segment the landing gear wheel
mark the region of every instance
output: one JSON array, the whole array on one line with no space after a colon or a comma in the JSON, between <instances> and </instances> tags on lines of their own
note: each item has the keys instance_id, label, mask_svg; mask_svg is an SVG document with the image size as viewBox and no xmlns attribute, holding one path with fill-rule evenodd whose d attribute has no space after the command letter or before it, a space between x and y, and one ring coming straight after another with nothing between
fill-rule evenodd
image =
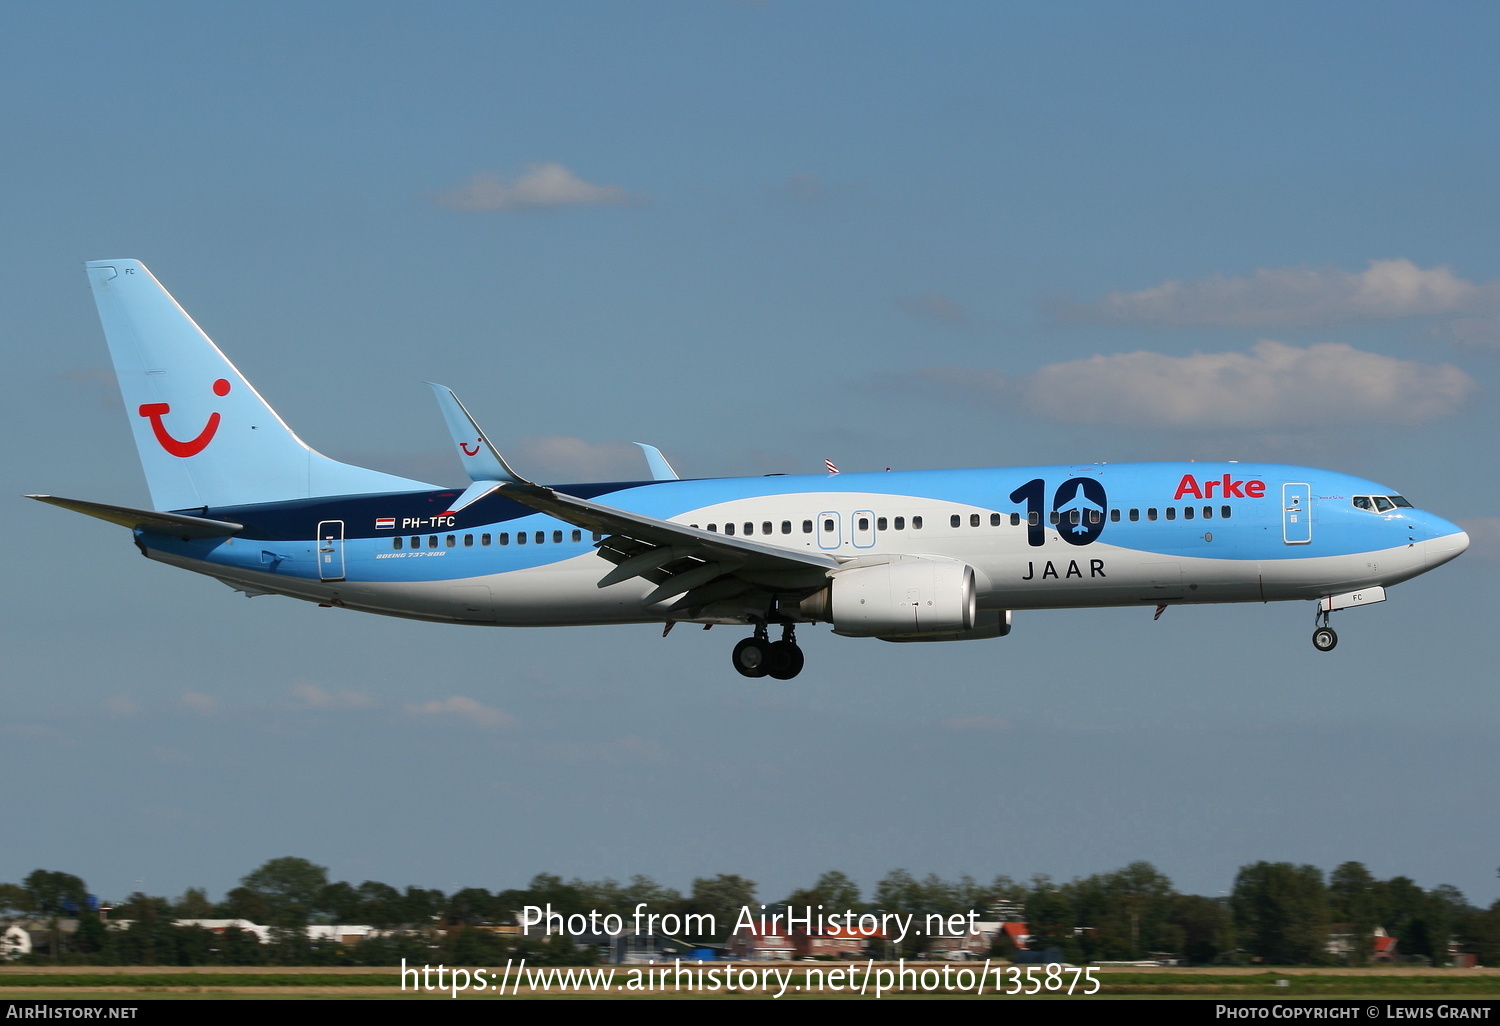
<instances>
[{"instance_id":1,"label":"landing gear wheel","mask_svg":"<svg viewBox=\"0 0 1500 1026\"><path fill-rule=\"evenodd\" d=\"M1322 652L1327 652L1334 649L1338 640L1336 633L1331 627L1318 627L1314 632L1312 639L1315 648Z\"/></svg>"},{"instance_id":2,"label":"landing gear wheel","mask_svg":"<svg viewBox=\"0 0 1500 1026\"><path fill-rule=\"evenodd\" d=\"M805 659L800 647L790 640L781 640L770 645L769 676L779 680L789 680L795 678L803 668Z\"/></svg>"},{"instance_id":3,"label":"landing gear wheel","mask_svg":"<svg viewBox=\"0 0 1500 1026\"><path fill-rule=\"evenodd\" d=\"M771 643L761 637L752 637L741 640L735 647L732 654L732 661L736 670L743 676L757 678L766 676L770 670L773 663Z\"/></svg>"}]
</instances>

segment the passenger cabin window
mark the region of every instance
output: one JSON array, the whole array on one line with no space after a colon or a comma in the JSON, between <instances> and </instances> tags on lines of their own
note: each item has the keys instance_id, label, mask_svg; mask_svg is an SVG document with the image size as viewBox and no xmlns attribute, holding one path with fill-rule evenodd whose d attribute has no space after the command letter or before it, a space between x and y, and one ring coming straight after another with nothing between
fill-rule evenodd
<instances>
[{"instance_id":1,"label":"passenger cabin window","mask_svg":"<svg viewBox=\"0 0 1500 1026\"><path fill-rule=\"evenodd\" d=\"M571 533L571 541L576 543L581 541L582 531L574 529Z\"/></svg>"},{"instance_id":2,"label":"passenger cabin window","mask_svg":"<svg viewBox=\"0 0 1500 1026\"><path fill-rule=\"evenodd\" d=\"M888 525L887 517L879 517L876 522L877 524L877 530L882 531L886 530Z\"/></svg>"},{"instance_id":3,"label":"passenger cabin window","mask_svg":"<svg viewBox=\"0 0 1500 1026\"><path fill-rule=\"evenodd\" d=\"M959 528L961 520L959 515L955 514L950 517L950 528Z\"/></svg>"},{"instance_id":4,"label":"passenger cabin window","mask_svg":"<svg viewBox=\"0 0 1500 1026\"><path fill-rule=\"evenodd\" d=\"M554 543L561 543L563 539L563 532L560 530L554 530L552 539Z\"/></svg>"},{"instance_id":5,"label":"passenger cabin window","mask_svg":"<svg viewBox=\"0 0 1500 1026\"><path fill-rule=\"evenodd\" d=\"M429 536L428 541L428 549L434 549L438 548L438 536Z\"/></svg>"},{"instance_id":6,"label":"passenger cabin window","mask_svg":"<svg viewBox=\"0 0 1500 1026\"><path fill-rule=\"evenodd\" d=\"M765 535L771 535L773 532L773 526L772 522L768 521L761 524L761 533Z\"/></svg>"},{"instance_id":7,"label":"passenger cabin window","mask_svg":"<svg viewBox=\"0 0 1500 1026\"><path fill-rule=\"evenodd\" d=\"M1020 525L1021 518L1019 512L1012 512L1010 515L1010 525L1014 527Z\"/></svg>"},{"instance_id":8,"label":"passenger cabin window","mask_svg":"<svg viewBox=\"0 0 1500 1026\"><path fill-rule=\"evenodd\" d=\"M858 519L858 530L863 531L868 531L870 526L870 521L868 517L863 517L863 516Z\"/></svg>"},{"instance_id":9,"label":"passenger cabin window","mask_svg":"<svg viewBox=\"0 0 1500 1026\"><path fill-rule=\"evenodd\" d=\"M518 545L523 545L527 543L527 533L518 531L516 534L516 541Z\"/></svg>"},{"instance_id":10,"label":"passenger cabin window","mask_svg":"<svg viewBox=\"0 0 1500 1026\"><path fill-rule=\"evenodd\" d=\"M899 517L894 518L894 530L904 530L906 526L906 522L904 517Z\"/></svg>"},{"instance_id":11,"label":"passenger cabin window","mask_svg":"<svg viewBox=\"0 0 1500 1026\"><path fill-rule=\"evenodd\" d=\"M1121 518L1119 508L1110 509L1110 521L1115 523L1119 522Z\"/></svg>"},{"instance_id":12,"label":"passenger cabin window","mask_svg":"<svg viewBox=\"0 0 1500 1026\"><path fill-rule=\"evenodd\" d=\"M508 546L510 539L509 532L503 532L498 535L498 541L501 546Z\"/></svg>"},{"instance_id":13,"label":"passenger cabin window","mask_svg":"<svg viewBox=\"0 0 1500 1026\"><path fill-rule=\"evenodd\" d=\"M918 530L923 528L923 517L919 516L913 516L911 525L913 530Z\"/></svg>"},{"instance_id":14,"label":"passenger cabin window","mask_svg":"<svg viewBox=\"0 0 1500 1026\"><path fill-rule=\"evenodd\" d=\"M1158 518L1158 512L1156 508L1147 508L1146 513L1146 517L1148 521L1156 521Z\"/></svg>"},{"instance_id":15,"label":"passenger cabin window","mask_svg":"<svg viewBox=\"0 0 1500 1026\"><path fill-rule=\"evenodd\" d=\"M997 512L990 514L990 525L996 527L1001 526L1002 520L1002 515Z\"/></svg>"},{"instance_id":16,"label":"passenger cabin window","mask_svg":"<svg viewBox=\"0 0 1500 1026\"><path fill-rule=\"evenodd\" d=\"M1140 518L1140 512L1138 508L1130 508L1128 515L1128 520L1132 522L1138 522Z\"/></svg>"},{"instance_id":17,"label":"passenger cabin window","mask_svg":"<svg viewBox=\"0 0 1500 1026\"><path fill-rule=\"evenodd\" d=\"M781 521L781 533L784 535L788 535L792 533L792 522L788 520Z\"/></svg>"},{"instance_id":18,"label":"passenger cabin window","mask_svg":"<svg viewBox=\"0 0 1500 1026\"><path fill-rule=\"evenodd\" d=\"M492 543L492 537L488 532L480 535L480 542L481 546L490 546Z\"/></svg>"},{"instance_id":19,"label":"passenger cabin window","mask_svg":"<svg viewBox=\"0 0 1500 1026\"><path fill-rule=\"evenodd\" d=\"M534 540L536 544L544 544L546 536L546 531L536 531L534 535Z\"/></svg>"},{"instance_id":20,"label":"passenger cabin window","mask_svg":"<svg viewBox=\"0 0 1500 1026\"><path fill-rule=\"evenodd\" d=\"M1228 519L1231 515L1231 506L1225 505L1220 507L1220 515L1221 519Z\"/></svg>"},{"instance_id":21,"label":"passenger cabin window","mask_svg":"<svg viewBox=\"0 0 1500 1026\"><path fill-rule=\"evenodd\" d=\"M464 546L468 547L472 547L474 543L474 536L471 534L465 534L463 542Z\"/></svg>"},{"instance_id":22,"label":"passenger cabin window","mask_svg":"<svg viewBox=\"0 0 1500 1026\"><path fill-rule=\"evenodd\" d=\"M735 533L735 524L727 522L724 526L724 533L732 537Z\"/></svg>"},{"instance_id":23,"label":"passenger cabin window","mask_svg":"<svg viewBox=\"0 0 1500 1026\"><path fill-rule=\"evenodd\" d=\"M980 514L975 513L970 515L970 527L979 527L981 522Z\"/></svg>"},{"instance_id":24,"label":"passenger cabin window","mask_svg":"<svg viewBox=\"0 0 1500 1026\"><path fill-rule=\"evenodd\" d=\"M813 530L813 524L812 520L804 520L802 523L802 533L807 534L811 534Z\"/></svg>"},{"instance_id":25,"label":"passenger cabin window","mask_svg":"<svg viewBox=\"0 0 1500 1026\"><path fill-rule=\"evenodd\" d=\"M707 531L717 533L718 531L717 525L713 523L707 524Z\"/></svg>"},{"instance_id":26,"label":"passenger cabin window","mask_svg":"<svg viewBox=\"0 0 1500 1026\"><path fill-rule=\"evenodd\" d=\"M1195 514L1194 508L1190 506L1184 507L1183 514L1184 519L1189 520L1193 519Z\"/></svg>"},{"instance_id":27,"label":"passenger cabin window","mask_svg":"<svg viewBox=\"0 0 1500 1026\"><path fill-rule=\"evenodd\" d=\"M1172 521L1176 519L1176 511L1175 507L1167 507L1165 510L1165 520Z\"/></svg>"},{"instance_id":28,"label":"passenger cabin window","mask_svg":"<svg viewBox=\"0 0 1500 1026\"><path fill-rule=\"evenodd\" d=\"M400 550L403 546L403 539L399 536L393 538L393 549Z\"/></svg>"},{"instance_id":29,"label":"passenger cabin window","mask_svg":"<svg viewBox=\"0 0 1500 1026\"><path fill-rule=\"evenodd\" d=\"M831 519L825 519L823 523L823 532L831 534L835 529L835 522Z\"/></svg>"},{"instance_id":30,"label":"passenger cabin window","mask_svg":"<svg viewBox=\"0 0 1500 1026\"><path fill-rule=\"evenodd\" d=\"M1050 513L1049 521L1053 526L1057 526L1061 520L1061 514L1055 510Z\"/></svg>"},{"instance_id":31,"label":"passenger cabin window","mask_svg":"<svg viewBox=\"0 0 1500 1026\"><path fill-rule=\"evenodd\" d=\"M1031 511L1028 515L1028 526L1039 526L1040 522L1040 515L1038 511Z\"/></svg>"}]
</instances>

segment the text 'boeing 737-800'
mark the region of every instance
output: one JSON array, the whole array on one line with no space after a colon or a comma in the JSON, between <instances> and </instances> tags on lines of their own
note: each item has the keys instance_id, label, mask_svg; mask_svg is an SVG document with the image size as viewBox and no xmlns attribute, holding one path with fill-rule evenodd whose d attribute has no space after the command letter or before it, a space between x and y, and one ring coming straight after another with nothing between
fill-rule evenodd
<instances>
[{"instance_id":1,"label":"text 'boeing 737-800'","mask_svg":"<svg viewBox=\"0 0 1500 1026\"><path fill-rule=\"evenodd\" d=\"M754 631L733 648L733 667L747 677L794 678L804 665L796 625L827 622L838 635L904 642L985 639L1007 635L1014 610L1124 606L1310 600L1318 603L1314 645L1325 652L1338 642L1328 620L1333 610L1386 600L1386 589L1453 559L1469 545L1464 531L1377 483L1322 469L1250 463L1103 464L681 480L655 448L643 445L652 480L544 487L514 471L451 390L432 386L470 484L462 492L333 461L304 444L139 261L102 259L86 265L151 495L152 511L43 495L34 498L128 527L146 557L212 576L248 594L279 594L347 609L441 622L494 626L700 623L746 625Z\"/></svg>"}]
</instances>

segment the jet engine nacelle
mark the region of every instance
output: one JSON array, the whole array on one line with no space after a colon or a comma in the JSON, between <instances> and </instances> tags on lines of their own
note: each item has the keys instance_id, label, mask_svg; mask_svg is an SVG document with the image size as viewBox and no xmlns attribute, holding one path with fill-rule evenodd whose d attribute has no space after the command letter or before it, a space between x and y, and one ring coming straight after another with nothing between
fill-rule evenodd
<instances>
[{"instance_id":1,"label":"jet engine nacelle","mask_svg":"<svg viewBox=\"0 0 1500 1026\"><path fill-rule=\"evenodd\" d=\"M829 586L801 603L801 611L812 618L833 623L835 632L845 636L890 637L936 634L960 634L973 628L977 621L977 591L973 567L958 561L915 557L897 558L889 562L852 567L832 574Z\"/></svg>"}]
</instances>

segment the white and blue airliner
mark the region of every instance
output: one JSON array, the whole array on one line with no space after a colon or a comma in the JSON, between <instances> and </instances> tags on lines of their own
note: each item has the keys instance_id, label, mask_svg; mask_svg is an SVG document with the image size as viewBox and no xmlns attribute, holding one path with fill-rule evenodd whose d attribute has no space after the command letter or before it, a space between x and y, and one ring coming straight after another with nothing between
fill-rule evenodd
<instances>
[{"instance_id":1,"label":"white and blue airliner","mask_svg":"<svg viewBox=\"0 0 1500 1026\"><path fill-rule=\"evenodd\" d=\"M791 679L804 665L796 625L826 622L836 634L901 642L988 639L1009 634L1015 609L1132 606L1295 600L1316 601L1314 646L1333 650L1332 610L1384 601L1387 589L1457 557L1470 542L1458 525L1416 508L1392 488L1332 471L1256 463L1103 464L681 480L655 448L643 445L652 480L542 486L514 471L448 388L432 386L471 484L461 491L333 461L304 444L139 261L90 261L88 272L155 509L144 510L44 495L33 498L128 527L146 557L208 575L248 594L280 594L340 608L440 622L495 626L700 623L748 626L754 632L734 646L732 664L743 676Z\"/></svg>"}]
</instances>

